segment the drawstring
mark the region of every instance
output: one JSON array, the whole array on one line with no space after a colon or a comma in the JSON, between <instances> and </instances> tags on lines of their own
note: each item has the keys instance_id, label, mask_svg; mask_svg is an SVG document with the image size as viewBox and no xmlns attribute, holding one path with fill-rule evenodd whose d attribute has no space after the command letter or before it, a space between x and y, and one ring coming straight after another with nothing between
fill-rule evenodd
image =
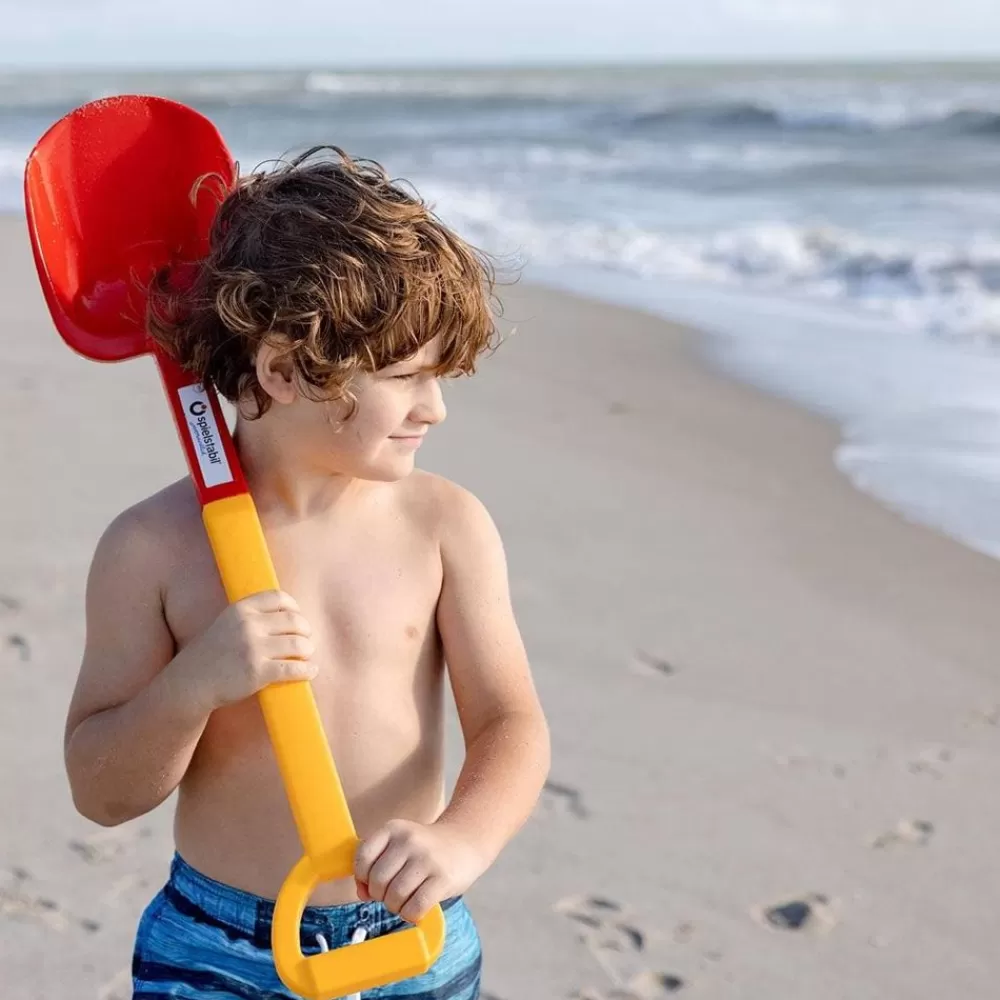
<instances>
[{"instance_id":1,"label":"drawstring","mask_svg":"<svg viewBox=\"0 0 1000 1000\"><path fill-rule=\"evenodd\" d=\"M351 940L351 944L357 944L365 940L367 936L367 932L365 926L358 926L353 932ZM316 938L321 953L325 953L330 950L329 945L325 937L322 933L317 933ZM355 993L344 999L346 1000L361 1000L361 993Z\"/></svg>"}]
</instances>

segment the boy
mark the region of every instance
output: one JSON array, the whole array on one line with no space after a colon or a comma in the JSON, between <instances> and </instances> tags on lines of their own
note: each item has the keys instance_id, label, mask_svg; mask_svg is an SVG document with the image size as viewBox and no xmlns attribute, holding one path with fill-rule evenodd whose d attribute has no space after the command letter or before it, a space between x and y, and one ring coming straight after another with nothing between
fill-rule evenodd
<instances>
[{"instance_id":1,"label":"boy","mask_svg":"<svg viewBox=\"0 0 1000 1000\"><path fill-rule=\"evenodd\" d=\"M360 838L353 878L319 886L302 922L305 954L398 929L441 902L448 926L444 951L429 973L364 995L469 1000L479 995L480 941L462 896L530 815L548 772L550 741L509 599L502 545L490 516L473 496L448 481L413 469L425 433L446 417L439 378L470 373L497 331L490 311L493 272L486 259L442 225L420 200L392 184L380 165L346 156L314 158L315 149L273 172L244 178L221 205L207 258L187 292L153 289L149 317L150 333L187 367L237 405L236 445L283 589L227 605L189 479L179 481L116 517L98 544L88 580L86 648L66 727L66 763L75 804L83 816L107 826L142 816L178 789L171 878L141 916L133 961L134 998L288 998L269 953L272 900L302 851L254 693L271 682L310 679ZM467 755L450 803L443 795L443 687L446 668L460 717Z\"/></svg>"}]
</instances>

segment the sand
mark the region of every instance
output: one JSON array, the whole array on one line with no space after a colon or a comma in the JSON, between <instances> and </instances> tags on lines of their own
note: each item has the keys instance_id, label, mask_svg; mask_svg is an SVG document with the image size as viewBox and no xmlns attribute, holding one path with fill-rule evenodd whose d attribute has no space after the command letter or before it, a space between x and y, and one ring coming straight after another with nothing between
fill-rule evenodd
<instances>
[{"instance_id":1,"label":"sand","mask_svg":"<svg viewBox=\"0 0 1000 1000\"><path fill-rule=\"evenodd\" d=\"M554 735L551 781L532 821L468 895L485 943L484 999L531 1000L681 997L841 1000L996 997L1000 865L992 857L1000 835L1000 704L995 651L1000 648L1000 564L903 519L853 489L832 466L838 431L827 422L709 370L700 358L698 335L654 317L523 284L503 292L516 331L474 379L448 388L450 418L423 450L422 464L474 489L490 507L506 540L514 599ZM151 361L104 367L75 357L56 337L41 300L20 218L0 218L0 291L5 307L0 374L0 996L5 1000L126 1000L134 921L164 877L170 854L170 805L121 828L102 831L73 812L62 767L62 726L83 639L82 599L86 569L97 537L113 514L185 472ZM461 750L452 726L451 773Z\"/></svg>"}]
</instances>

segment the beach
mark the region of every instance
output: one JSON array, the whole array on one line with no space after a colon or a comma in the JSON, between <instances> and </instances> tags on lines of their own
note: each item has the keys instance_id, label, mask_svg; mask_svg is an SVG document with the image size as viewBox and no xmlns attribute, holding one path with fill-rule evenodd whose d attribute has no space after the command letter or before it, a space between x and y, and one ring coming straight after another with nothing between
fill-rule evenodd
<instances>
[{"instance_id":1,"label":"beach","mask_svg":"<svg viewBox=\"0 0 1000 1000\"><path fill-rule=\"evenodd\" d=\"M449 418L422 450L421 465L468 486L488 505L505 539L515 604L553 735L550 783L530 823L467 896L484 942L484 1000L531 1000L681 997L843 1000L995 997L994 928L1000 915L1000 871L992 849L1000 834L1000 698L995 661L1000 642L1000 563L895 514L852 487L833 465L837 426L712 370L701 357L698 333L655 317L525 283L500 290L510 335L474 378L446 387ZM62 727L82 647L84 580L94 545L112 516L186 471L151 360L104 367L77 357L58 339L41 298L22 218L0 216L0 292L5 305L0 372L0 733L0 983L3 1000L127 1000L134 922L165 877L171 851L171 803L119 829L100 829L74 814L62 766ZM452 719L449 766L457 774L462 748Z\"/></svg>"}]
</instances>

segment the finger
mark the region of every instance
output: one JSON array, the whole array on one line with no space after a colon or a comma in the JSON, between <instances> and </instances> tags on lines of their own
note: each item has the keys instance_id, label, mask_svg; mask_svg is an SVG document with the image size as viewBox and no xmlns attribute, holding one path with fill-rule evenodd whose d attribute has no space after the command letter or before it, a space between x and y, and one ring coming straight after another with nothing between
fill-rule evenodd
<instances>
[{"instance_id":1,"label":"finger","mask_svg":"<svg viewBox=\"0 0 1000 1000\"><path fill-rule=\"evenodd\" d=\"M296 634L308 637L312 635L312 628L306 617L299 612L290 610L283 610L267 614L265 623L270 635L278 635Z\"/></svg>"},{"instance_id":2,"label":"finger","mask_svg":"<svg viewBox=\"0 0 1000 1000\"><path fill-rule=\"evenodd\" d=\"M276 660L293 659L309 660L315 653L315 645L309 637L297 635L279 635L266 637L262 644L264 654L267 658Z\"/></svg>"},{"instance_id":3,"label":"finger","mask_svg":"<svg viewBox=\"0 0 1000 1000\"><path fill-rule=\"evenodd\" d=\"M390 831L383 826L371 836L363 841L356 849L353 873L356 880L367 885L369 878L371 867L388 845L391 838Z\"/></svg>"},{"instance_id":4,"label":"finger","mask_svg":"<svg viewBox=\"0 0 1000 1000\"><path fill-rule=\"evenodd\" d=\"M289 594L280 590L267 590L251 595L242 602L251 607L258 613L267 614L285 611L300 612L300 608L294 598Z\"/></svg>"},{"instance_id":5,"label":"finger","mask_svg":"<svg viewBox=\"0 0 1000 1000\"><path fill-rule=\"evenodd\" d=\"M411 923L418 923L432 908L436 904L445 898L446 888L444 881L439 877L430 877L420 884L405 902L399 911L399 916Z\"/></svg>"},{"instance_id":6,"label":"finger","mask_svg":"<svg viewBox=\"0 0 1000 1000\"><path fill-rule=\"evenodd\" d=\"M263 676L265 684L306 680L311 680L318 675L319 668L315 661L309 660L296 659L294 660L268 660L263 671Z\"/></svg>"},{"instance_id":7,"label":"finger","mask_svg":"<svg viewBox=\"0 0 1000 1000\"><path fill-rule=\"evenodd\" d=\"M387 885L383 900L386 907L390 912L398 914L404 905L427 878L427 870L414 859L410 858Z\"/></svg>"},{"instance_id":8,"label":"finger","mask_svg":"<svg viewBox=\"0 0 1000 1000\"><path fill-rule=\"evenodd\" d=\"M356 891L360 901L365 902L371 901L371 897L367 889L367 885L363 882L356 880Z\"/></svg>"},{"instance_id":9,"label":"finger","mask_svg":"<svg viewBox=\"0 0 1000 1000\"><path fill-rule=\"evenodd\" d=\"M390 843L372 865L367 880L368 892L374 901L384 901L387 887L409 860L405 850L402 846L390 841Z\"/></svg>"}]
</instances>

